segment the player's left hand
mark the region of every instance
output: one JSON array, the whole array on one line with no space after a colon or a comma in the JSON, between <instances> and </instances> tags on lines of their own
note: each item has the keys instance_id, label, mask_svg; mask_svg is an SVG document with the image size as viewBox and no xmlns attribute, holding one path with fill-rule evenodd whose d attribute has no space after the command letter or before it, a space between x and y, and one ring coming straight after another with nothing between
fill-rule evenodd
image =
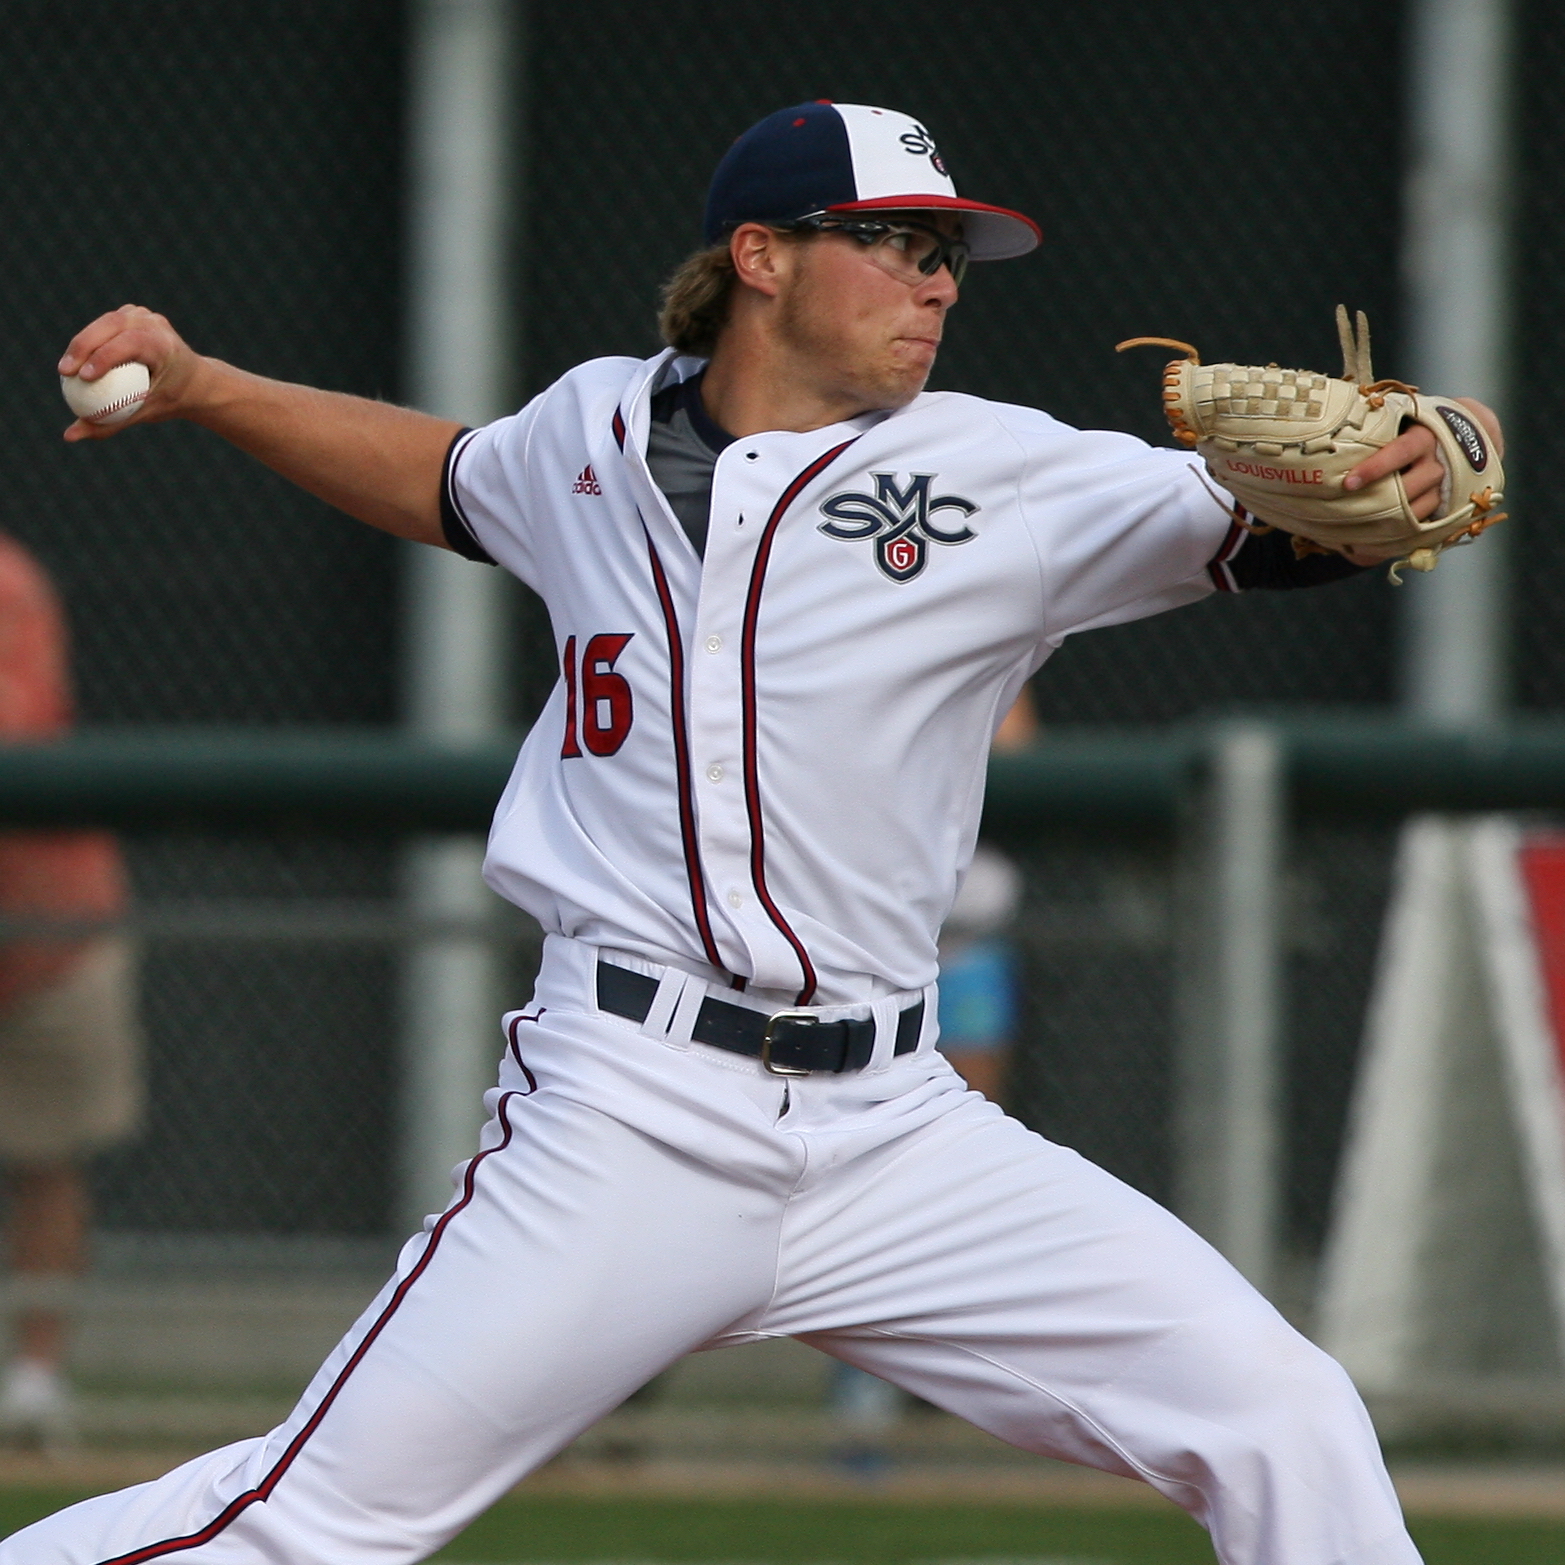
<instances>
[{"instance_id":1,"label":"player's left hand","mask_svg":"<svg viewBox=\"0 0 1565 1565\"><path fill-rule=\"evenodd\" d=\"M1434 434L1422 425L1414 425L1355 467L1343 481L1344 488L1355 491L1399 471L1413 512L1421 521L1437 514L1446 470L1436 454L1437 444ZM1504 435L1495 411L1473 398L1453 398L1473 413L1495 443L1497 456L1504 457ZM1371 565L1396 556L1348 546L1342 552L1357 563Z\"/></svg>"}]
</instances>

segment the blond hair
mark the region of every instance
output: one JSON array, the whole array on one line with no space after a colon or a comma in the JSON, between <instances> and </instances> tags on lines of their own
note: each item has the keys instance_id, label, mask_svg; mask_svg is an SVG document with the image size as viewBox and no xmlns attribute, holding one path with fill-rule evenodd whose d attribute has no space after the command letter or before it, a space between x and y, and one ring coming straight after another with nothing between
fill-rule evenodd
<instances>
[{"instance_id":1,"label":"blond hair","mask_svg":"<svg viewBox=\"0 0 1565 1565\"><path fill-rule=\"evenodd\" d=\"M710 358L728 321L736 276L728 240L720 244L697 251L681 262L662 287L659 326L664 342L681 353ZM808 233L776 228L773 233L793 243L811 237Z\"/></svg>"},{"instance_id":2,"label":"blond hair","mask_svg":"<svg viewBox=\"0 0 1565 1565\"><path fill-rule=\"evenodd\" d=\"M680 353L710 358L728 316L735 271L727 241L696 252L682 261L662 287L659 326L663 340Z\"/></svg>"}]
</instances>

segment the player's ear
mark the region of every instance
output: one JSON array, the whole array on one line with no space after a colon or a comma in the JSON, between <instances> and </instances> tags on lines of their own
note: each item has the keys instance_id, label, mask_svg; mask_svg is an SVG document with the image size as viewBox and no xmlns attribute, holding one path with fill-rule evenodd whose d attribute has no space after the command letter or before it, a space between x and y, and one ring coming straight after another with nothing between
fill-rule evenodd
<instances>
[{"instance_id":1,"label":"player's ear","mask_svg":"<svg viewBox=\"0 0 1565 1565\"><path fill-rule=\"evenodd\" d=\"M736 276L741 284L765 295L775 296L789 264L789 237L760 223L743 223L735 229L730 240L730 252Z\"/></svg>"}]
</instances>

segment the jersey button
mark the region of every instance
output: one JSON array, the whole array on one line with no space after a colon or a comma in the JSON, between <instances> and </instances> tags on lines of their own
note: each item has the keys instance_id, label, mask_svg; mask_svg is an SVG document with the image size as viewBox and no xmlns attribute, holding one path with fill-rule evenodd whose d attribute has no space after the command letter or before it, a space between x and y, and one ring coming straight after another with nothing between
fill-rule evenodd
<instances>
[{"instance_id":1,"label":"jersey button","mask_svg":"<svg viewBox=\"0 0 1565 1565\"><path fill-rule=\"evenodd\" d=\"M725 774L724 769L720 764L714 764L707 767L706 775L711 782L716 783L722 781Z\"/></svg>"},{"instance_id":2,"label":"jersey button","mask_svg":"<svg viewBox=\"0 0 1565 1565\"><path fill-rule=\"evenodd\" d=\"M736 890L731 890L727 895L726 899L728 903L732 908L737 909L742 906L743 899L740 893Z\"/></svg>"},{"instance_id":3,"label":"jersey button","mask_svg":"<svg viewBox=\"0 0 1565 1565\"><path fill-rule=\"evenodd\" d=\"M722 638L717 635L711 635L706 639L705 646L708 653L715 654L721 650L723 643Z\"/></svg>"}]
</instances>

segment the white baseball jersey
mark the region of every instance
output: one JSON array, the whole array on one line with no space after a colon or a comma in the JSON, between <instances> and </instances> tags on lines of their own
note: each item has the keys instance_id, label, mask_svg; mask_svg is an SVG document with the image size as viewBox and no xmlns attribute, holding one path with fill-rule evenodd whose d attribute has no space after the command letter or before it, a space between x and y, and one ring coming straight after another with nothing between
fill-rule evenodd
<instances>
[{"instance_id":1,"label":"white baseball jersey","mask_svg":"<svg viewBox=\"0 0 1565 1565\"><path fill-rule=\"evenodd\" d=\"M1024 681L1071 632L1130 620L1200 598L1214 588L1206 569L1230 535L1230 516L1184 452L1152 448L1123 433L1077 431L1038 411L945 392L807 433L771 432L737 440L716 459L706 556L700 558L649 475L644 457L652 392L700 370L701 361L666 353L646 362L603 358L572 371L517 414L466 436L448 464L447 506L484 552L540 592L551 613L564 675L522 752L496 815L485 874L494 888L555 932L657 959L707 964L800 1004L845 1004L922 988L936 977L936 939L977 836L989 739Z\"/></svg>"}]
</instances>

